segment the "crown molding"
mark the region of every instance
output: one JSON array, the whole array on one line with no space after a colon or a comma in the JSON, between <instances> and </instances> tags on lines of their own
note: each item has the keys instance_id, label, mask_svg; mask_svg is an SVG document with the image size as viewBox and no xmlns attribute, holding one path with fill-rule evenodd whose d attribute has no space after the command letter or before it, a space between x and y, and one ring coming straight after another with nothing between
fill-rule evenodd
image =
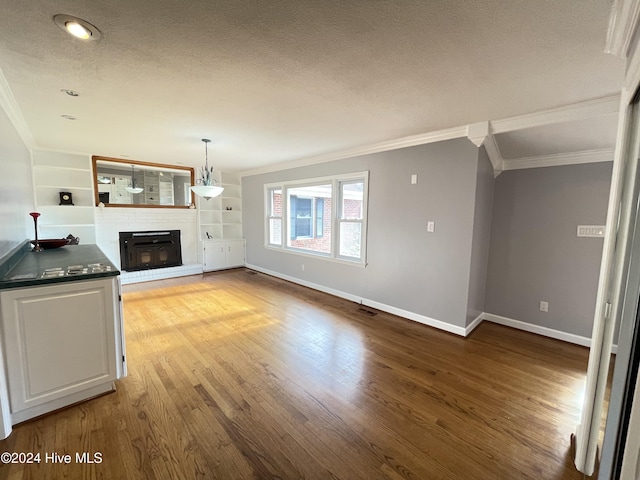
<instances>
[{"instance_id":1,"label":"crown molding","mask_svg":"<svg viewBox=\"0 0 640 480\"><path fill-rule=\"evenodd\" d=\"M606 41L605 52L611 54L624 58L628 57L633 39L640 16L640 1L636 0L615 0L610 15Z\"/></svg>"},{"instance_id":2,"label":"crown molding","mask_svg":"<svg viewBox=\"0 0 640 480\"><path fill-rule=\"evenodd\" d=\"M501 173L503 167L503 160L494 136L490 133L491 126L489 121L486 121L468 125L467 132L467 138L479 148L484 145L486 151L493 168L495 178Z\"/></svg>"},{"instance_id":3,"label":"crown molding","mask_svg":"<svg viewBox=\"0 0 640 480\"><path fill-rule=\"evenodd\" d=\"M444 141L453 139L466 137L468 132L468 126L463 126L440 130L432 132L405 137L398 139L366 146L341 151L277 164L244 171L239 173L240 177L267 173L333 161L348 158L414 146Z\"/></svg>"},{"instance_id":4,"label":"crown molding","mask_svg":"<svg viewBox=\"0 0 640 480\"><path fill-rule=\"evenodd\" d=\"M487 137L484 143L484 146L490 161L492 165L494 174L494 178L498 176L504 169L504 159L503 159L496 141L494 136L490 134Z\"/></svg>"},{"instance_id":5,"label":"crown molding","mask_svg":"<svg viewBox=\"0 0 640 480\"><path fill-rule=\"evenodd\" d=\"M523 115L496 120L491 120L491 132L495 134L535 127L545 125L577 120L618 113L620 101L620 95L614 95L595 99Z\"/></svg>"},{"instance_id":6,"label":"crown molding","mask_svg":"<svg viewBox=\"0 0 640 480\"><path fill-rule=\"evenodd\" d=\"M620 94L595 99L524 115L454 127L416 135L356 148L260 167L239 172L240 177L267 173L316 164L425 144L466 137L478 147L484 145L494 170L496 177L504 170L608 161L613 160L613 150L608 149L515 159L503 159L495 139L495 134L539 126L607 115L618 114L620 103Z\"/></svg>"},{"instance_id":7,"label":"crown molding","mask_svg":"<svg viewBox=\"0 0 640 480\"><path fill-rule=\"evenodd\" d=\"M21 138L26 147L31 151L35 146L35 141L33 136L30 131L7 81L0 67L0 108L5 112L10 122L14 127Z\"/></svg>"},{"instance_id":8,"label":"crown molding","mask_svg":"<svg viewBox=\"0 0 640 480\"><path fill-rule=\"evenodd\" d=\"M612 162L614 158L614 149L598 149L585 151L528 157L509 159L503 160L503 171L512 170L545 167L590 163L607 162Z\"/></svg>"},{"instance_id":9,"label":"crown molding","mask_svg":"<svg viewBox=\"0 0 640 480\"><path fill-rule=\"evenodd\" d=\"M489 121L485 121L467 125L467 135L468 139L478 147L482 146L489 135Z\"/></svg>"}]
</instances>

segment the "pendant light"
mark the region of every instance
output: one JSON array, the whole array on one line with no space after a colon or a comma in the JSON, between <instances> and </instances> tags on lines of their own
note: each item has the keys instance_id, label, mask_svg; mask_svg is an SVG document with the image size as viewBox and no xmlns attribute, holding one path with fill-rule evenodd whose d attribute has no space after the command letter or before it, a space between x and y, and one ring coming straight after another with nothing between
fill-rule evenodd
<instances>
[{"instance_id":1,"label":"pendant light","mask_svg":"<svg viewBox=\"0 0 640 480\"><path fill-rule=\"evenodd\" d=\"M133 164L131 165L132 171L132 180L131 184L126 187L126 191L132 194L137 194L141 193L144 189L141 187L136 186L134 169L134 165Z\"/></svg>"},{"instance_id":2,"label":"pendant light","mask_svg":"<svg viewBox=\"0 0 640 480\"><path fill-rule=\"evenodd\" d=\"M205 144L205 166L201 167L199 177L196 181L196 185L190 187L195 194L208 200L211 198L219 196L223 192L224 188L217 185L218 182L213 177L213 173L214 169L208 165L208 143L212 140L208 139L201 139Z\"/></svg>"}]
</instances>

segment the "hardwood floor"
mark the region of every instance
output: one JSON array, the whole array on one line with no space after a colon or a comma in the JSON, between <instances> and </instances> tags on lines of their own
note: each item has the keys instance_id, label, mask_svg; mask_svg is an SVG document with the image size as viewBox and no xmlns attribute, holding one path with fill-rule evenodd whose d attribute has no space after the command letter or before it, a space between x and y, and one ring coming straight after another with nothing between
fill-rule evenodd
<instances>
[{"instance_id":1,"label":"hardwood floor","mask_svg":"<svg viewBox=\"0 0 640 480\"><path fill-rule=\"evenodd\" d=\"M129 377L117 382L118 391L20 425L0 444L0 451L72 454L72 464L0 465L1 479L97 478L102 479L394 479L582 479L569 459L569 439L579 419L588 349L485 322L466 339L380 312L361 311L358 305L241 268L231 271L124 287L124 302ZM101 454L101 463L76 464L75 453Z\"/></svg>"}]
</instances>

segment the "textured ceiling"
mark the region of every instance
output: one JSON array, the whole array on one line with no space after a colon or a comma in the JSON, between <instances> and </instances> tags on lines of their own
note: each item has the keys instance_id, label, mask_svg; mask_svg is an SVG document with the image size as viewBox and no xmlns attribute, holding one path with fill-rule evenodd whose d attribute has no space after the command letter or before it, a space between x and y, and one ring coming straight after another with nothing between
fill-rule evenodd
<instances>
[{"instance_id":1,"label":"textured ceiling","mask_svg":"<svg viewBox=\"0 0 640 480\"><path fill-rule=\"evenodd\" d=\"M210 157L219 170L246 170L470 123L518 115L618 93L623 71L623 60L603 53L611 2L600 0L535 1L531 0L359 0L180 1L146 0L73 1L3 0L0 21L0 66L38 147L159 162L198 165L203 161L202 137L211 137ZM66 35L51 19L57 13L79 16L97 26L104 36L97 42L83 42ZM82 95L73 99L59 90L74 89ZM77 116L75 122L61 118L63 114Z\"/></svg>"}]
</instances>

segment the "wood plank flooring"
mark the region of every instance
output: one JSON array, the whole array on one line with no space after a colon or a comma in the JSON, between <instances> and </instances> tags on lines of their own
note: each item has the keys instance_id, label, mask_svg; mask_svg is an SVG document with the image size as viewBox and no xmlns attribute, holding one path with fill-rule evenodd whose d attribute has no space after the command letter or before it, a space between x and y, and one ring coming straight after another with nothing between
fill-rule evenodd
<instances>
[{"instance_id":1,"label":"wood plank flooring","mask_svg":"<svg viewBox=\"0 0 640 480\"><path fill-rule=\"evenodd\" d=\"M485 322L466 340L380 311L372 316L352 303L244 269L129 286L123 289L129 377L117 382L117 391L17 426L11 436L0 443L0 452L80 453L101 454L101 463L72 464L0 465L1 479L274 479L581 479L569 459L569 438L578 423L588 354L587 349Z\"/></svg>"}]
</instances>

